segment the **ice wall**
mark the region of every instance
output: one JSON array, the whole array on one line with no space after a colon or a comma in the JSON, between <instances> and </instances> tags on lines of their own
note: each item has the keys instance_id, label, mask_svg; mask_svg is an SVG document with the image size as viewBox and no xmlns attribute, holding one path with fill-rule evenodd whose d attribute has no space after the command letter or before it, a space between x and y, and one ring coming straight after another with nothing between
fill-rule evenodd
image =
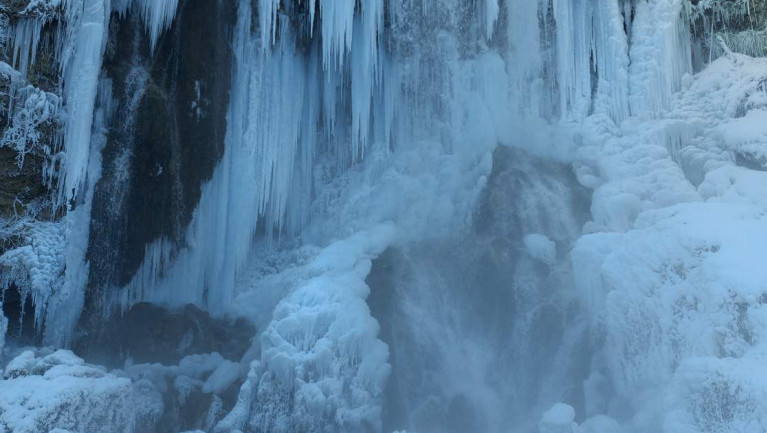
<instances>
[{"instance_id":1,"label":"ice wall","mask_svg":"<svg viewBox=\"0 0 767 433\"><path fill-rule=\"evenodd\" d=\"M556 24L557 84L559 88L561 116L565 119L580 120L593 113L605 113L618 124L630 115L642 117L655 117L668 106L672 94L681 89L682 77L692 72L692 40L686 2L682 0L630 2L618 0L595 2L574 0L554 2L553 7Z\"/></svg>"}]
</instances>

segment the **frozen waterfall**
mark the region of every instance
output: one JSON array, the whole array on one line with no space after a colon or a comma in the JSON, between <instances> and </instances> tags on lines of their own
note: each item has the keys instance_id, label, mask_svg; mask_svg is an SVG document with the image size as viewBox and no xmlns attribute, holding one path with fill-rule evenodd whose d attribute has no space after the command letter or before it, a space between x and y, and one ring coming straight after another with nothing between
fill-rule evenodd
<instances>
[{"instance_id":1,"label":"frozen waterfall","mask_svg":"<svg viewBox=\"0 0 767 433\"><path fill-rule=\"evenodd\" d=\"M761 370L765 358L767 207L767 59L767 1L757 0L17 0L0 7L0 431L278 433L752 433L767 432L767 380Z\"/></svg>"}]
</instances>

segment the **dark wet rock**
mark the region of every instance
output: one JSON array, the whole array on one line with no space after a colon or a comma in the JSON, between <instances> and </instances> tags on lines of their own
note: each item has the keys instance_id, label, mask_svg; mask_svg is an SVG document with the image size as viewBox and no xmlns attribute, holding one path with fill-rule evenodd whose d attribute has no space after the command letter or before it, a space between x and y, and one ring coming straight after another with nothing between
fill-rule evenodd
<instances>
[{"instance_id":1,"label":"dark wet rock","mask_svg":"<svg viewBox=\"0 0 767 433\"><path fill-rule=\"evenodd\" d=\"M6 341L22 346L27 345L39 345L42 341L41 335L36 328L34 319L36 310L31 296L25 296L16 285L12 284L5 290L0 290L0 301L2 308L2 313L8 320L8 325L6 335Z\"/></svg>"},{"instance_id":2,"label":"dark wet rock","mask_svg":"<svg viewBox=\"0 0 767 433\"><path fill-rule=\"evenodd\" d=\"M0 27L4 24L12 26L20 20L34 20L42 23L41 35L34 63L30 64L25 78L28 83L49 92L56 92L59 88L59 67L57 63L55 54L56 38L60 37L61 7L61 2L20 0L2 0L0 4ZM0 61L11 63L10 45L0 46ZM0 79L0 88L3 83Z\"/></svg>"},{"instance_id":3,"label":"dark wet rock","mask_svg":"<svg viewBox=\"0 0 767 433\"><path fill-rule=\"evenodd\" d=\"M519 241L525 234L536 233L544 235L555 241L562 241L576 237L580 234L582 223L590 218L591 193L578 183L572 170L569 165L537 157L525 151L511 147L499 146L493 154L493 169L481 197L474 219L474 227L477 234L498 236L509 241Z\"/></svg>"},{"instance_id":4,"label":"dark wet rock","mask_svg":"<svg viewBox=\"0 0 767 433\"><path fill-rule=\"evenodd\" d=\"M147 303L138 303L122 314L115 314L109 317L82 317L80 323L80 331L73 344L74 351L88 362L116 369L126 368L126 374L131 377L140 394L142 389L147 396L161 401L162 410L154 417L139 420L135 430L150 433L174 433L180 431L201 429L208 431L214 426L210 424L219 419L235 405L243 377L238 378L221 389L205 389L203 384L220 364L227 368L239 368L239 363L251 346L252 339L255 335L255 328L243 318L217 318L191 304L177 310L171 310ZM196 365L197 362L207 363L212 359L216 363L201 373L189 373L182 365ZM201 354L200 359L184 357ZM149 372L148 376L140 373L143 368ZM151 382L142 384L148 378Z\"/></svg>"},{"instance_id":5,"label":"dark wet rock","mask_svg":"<svg viewBox=\"0 0 767 433\"><path fill-rule=\"evenodd\" d=\"M767 157L753 153L746 152L740 151L736 151L734 157L735 155L735 162L737 165L748 169L760 171L767 171Z\"/></svg>"},{"instance_id":6,"label":"dark wet rock","mask_svg":"<svg viewBox=\"0 0 767 433\"><path fill-rule=\"evenodd\" d=\"M10 89L12 84L11 77L0 72L0 114L0 131L3 131L7 127L9 120L6 109L10 106L11 99L10 96ZM4 60L2 57L2 51L0 48L0 61Z\"/></svg>"},{"instance_id":7,"label":"dark wet rock","mask_svg":"<svg viewBox=\"0 0 767 433\"><path fill-rule=\"evenodd\" d=\"M239 361L248 349L256 329L243 319L218 319L193 305L188 305L178 310L170 310L147 303L138 303L121 315L117 313L107 318L101 317L82 318L85 324L102 322L102 326L80 326L81 331L74 344L75 352L89 362L112 367L120 367L129 357L134 364L152 363L160 363L164 365L175 365L183 358L188 355L218 352L226 359Z\"/></svg>"},{"instance_id":8,"label":"dark wet rock","mask_svg":"<svg viewBox=\"0 0 767 433\"><path fill-rule=\"evenodd\" d=\"M176 433L180 431L190 431L194 430L211 431L215 422L234 408L242 381L236 381L223 392L218 394L205 392L198 386L182 397L178 394L171 392L164 393L164 402L165 410L161 418L153 423L150 429L140 430L147 432L151 431L157 433Z\"/></svg>"},{"instance_id":9,"label":"dark wet rock","mask_svg":"<svg viewBox=\"0 0 767 433\"><path fill-rule=\"evenodd\" d=\"M181 0L172 26L161 36L153 53L142 24L134 12L122 17L113 13L103 69L112 81L117 110L103 154L103 174L95 189L88 257L91 264L87 306L100 298L104 290L116 290L129 282L143 261L147 245L161 238L178 249L183 247L183 235L200 198L202 185L210 179L223 153L231 74L232 53L230 41L236 16L235 3L203 0Z\"/></svg>"},{"instance_id":10,"label":"dark wet rock","mask_svg":"<svg viewBox=\"0 0 767 433\"><path fill-rule=\"evenodd\" d=\"M35 62L29 66L26 78L28 83L47 92L58 93L60 84L59 67L56 61L54 49L54 42L55 26L51 25L44 26L44 38L46 39L37 52Z\"/></svg>"},{"instance_id":11,"label":"dark wet rock","mask_svg":"<svg viewBox=\"0 0 767 433\"><path fill-rule=\"evenodd\" d=\"M60 131L60 125L55 115L36 124L34 131L37 138L20 144L15 141L26 141L26 136L17 137L7 133L13 125L13 121L9 117L9 111L12 106L20 107L24 105L24 98L31 94L36 95L45 95L42 91L55 93L58 89L58 67L55 63L52 40L54 36L53 25L47 25L43 27L41 39L36 55L36 62L29 67L25 78L19 72L8 69L0 74L0 218L25 216L31 209L36 219L51 219L49 205L41 202L50 200L49 189L44 185L43 170L46 155L45 146L51 147ZM30 1L5 1L0 8L0 15L6 20L25 8ZM10 62L8 51L0 48L0 61ZM36 88L31 92L18 90L24 87L31 89L30 85ZM20 155L17 148L25 148L24 155ZM35 201L34 210L29 205ZM51 99L56 97L48 94Z\"/></svg>"},{"instance_id":12,"label":"dark wet rock","mask_svg":"<svg viewBox=\"0 0 767 433\"><path fill-rule=\"evenodd\" d=\"M0 14L5 16L9 24L13 24L22 19L30 19L39 20L45 23L55 22L61 18L62 6L62 1L42 0L3 0L0 4Z\"/></svg>"}]
</instances>

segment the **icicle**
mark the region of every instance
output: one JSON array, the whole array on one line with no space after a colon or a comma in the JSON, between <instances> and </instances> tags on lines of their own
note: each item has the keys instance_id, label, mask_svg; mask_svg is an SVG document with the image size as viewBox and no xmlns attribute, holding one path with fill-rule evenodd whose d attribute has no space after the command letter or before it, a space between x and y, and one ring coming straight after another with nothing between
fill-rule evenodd
<instances>
[{"instance_id":1,"label":"icicle","mask_svg":"<svg viewBox=\"0 0 767 433\"><path fill-rule=\"evenodd\" d=\"M135 0L138 2L139 12L143 22L148 29L150 37L150 45L153 52L160 35L164 31L171 25L175 16L178 3L178 0Z\"/></svg>"},{"instance_id":2,"label":"icicle","mask_svg":"<svg viewBox=\"0 0 767 433\"><path fill-rule=\"evenodd\" d=\"M686 18L682 12L682 0L657 0L650 2L637 2L634 23L632 27L632 45L630 51L631 62L629 88L630 107L632 115L648 118L656 117L668 105L672 95L681 88L682 78L685 74L692 72L692 65L689 26Z\"/></svg>"},{"instance_id":3,"label":"icicle","mask_svg":"<svg viewBox=\"0 0 767 433\"><path fill-rule=\"evenodd\" d=\"M320 7L322 27L323 49L323 59L326 70L331 63L335 64L339 70L342 69L346 52L351 51L356 0L321 0Z\"/></svg>"},{"instance_id":4,"label":"icicle","mask_svg":"<svg viewBox=\"0 0 767 433\"><path fill-rule=\"evenodd\" d=\"M45 21L33 18L22 18L15 24L10 36L13 56L12 61L12 65L25 77L27 73L28 67L34 64L36 59L39 44L41 37L42 31Z\"/></svg>"},{"instance_id":5,"label":"icicle","mask_svg":"<svg viewBox=\"0 0 767 433\"><path fill-rule=\"evenodd\" d=\"M67 117L63 138L63 152L55 157L61 161L55 206L66 205L68 212L61 224L66 238L66 246L63 250L65 274L62 282L48 302L46 313L46 329L44 340L46 344L61 345L68 343L84 302L84 292L88 277L88 267L85 256L88 245L92 196L101 170L100 151L106 140L101 130L103 118L99 115L96 120L97 132L93 135L94 115L99 86L103 52L106 44L109 15L109 0L71 0L65 5L67 30L59 56L62 66L63 96Z\"/></svg>"},{"instance_id":6,"label":"icicle","mask_svg":"<svg viewBox=\"0 0 767 433\"><path fill-rule=\"evenodd\" d=\"M280 6L280 0L259 0L259 23L261 35L261 44L263 50L268 50L276 41L277 14Z\"/></svg>"},{"instance_id":7,"label":"icicle","mask_svg":"<svg viewBox=\"0 0 767 433\"><path fill-rule=\"evenodd\" d=\"M314 22L316 14L316 2L313 0L306 0L309 2L310 18L311 19L310 26L310 35L313 36L314 34Z\"/></svg>"},{"instance_id":8,"label":"icicle","mask_svg":"<svg viewBox=\"0 0 767 433\"><path fill-rule=\"evenodd\" d=\"M244 140L254 151L253 162L258 168L256 182L256 194L259 199L259 214L266 217L267 227L270 229L284 220L285 210L292 183L297 148L299 143L305 93L303 85L308 81L305 62L295 50L289 25L282 26L281 41L276 52L270 57L264 59L263 63L254 65L253 77L250 86L251 97L249 111L249 123Z\"/></svg>"},{"instance_id":9,"label":"icicle","mask_svg":"<svg viewBox=\"0 0 767 433\"><path fill-rule=\"evenodd\" d=\"M323 111L325 124L324 129L325 133L330 139L332 134L336 132L336 120L338 116L337 112L339 108L338 98L343 84L343 75L340 68L335 63L331 63L328 68L325 68L325 60L323 56L323 66L321 86Z\"/></svg>"},{"instance_id":10,"label":"icicle","mask_svg":"<svg viewBox=\"0 0 767 433\"><path fill-rule=\"evenodd\" d=\"M132 7L137 7L139 15L150 36L150 48L153 53L160 36L166 30L170 27L175 17L178 6L178 0L111 0L111 10L115 12L121 16L125 16Z\"/></svg>"},{"instance_id":11,"label":"icicle","mask_svg":"<svg viewBox=\"0 0 767 433\"><path fill-rule=\"evenodd\" d=\"M127 307L136 302L146 300L176 306L191 302L203 304L214 310L224 308L231 300L235 279L250 250L257 223L262 222L269 234L284 227L287 221L297 224L307 219L301 212L309 209L308 204L297 202L291 195L296 191L308 191L311 185L311 169L317 137L316 131L319 108L319 94L307 83L318 82L321 71L317 54L307 59L297 50L293 32L287 17L278 16L280 35L274 49L265 50L261 43L271 44L271 39L262 40L263 33L251 38L249 31L251 23L249 1L241 1L234 44L235 62L224 155L211 180L203 186L201 198L186 235L188 247L177 253L171 242L160 240L148 247L145 261L121 297L113 300ZM298 213L288 215L290 203L299 203L292 210Z\"/></svg>"},{"instance_id":12,"label":"icicle","mask_svg":"<svg viewBox=\"0 0 767 433\"><path fill-rule=\"evenodd\" d=\"M608 0L597 2L585 0L564 1L555 2L555 15L557 26L558 82L560 90L560 103L563 119L579 120L594 112L602 112L608 114L615 122L620 122L629 114L628 81L629 70L628 39L625 32L622 11L618 0ZM596 86L596 94L592 95L594 83ZM593 83L594 76L598 81Z\"/></svg>"},{"instance_id":13,"label":"icicle","mask_svg":"<svg viewBox=\"0 0 767 433\"><path fill-rule=\"evenodd\" d=\"M512 93L511 99L518 102L519 109L527 114L538 115L541 110L537 107L542 96L542 63L540 42L541 38L539 25L530 25L538 22L540 2L536 1L529 1L507 0L507 7L509 23L507 29L507 39L510 49L508 65Z\"/></svg>"},{"instance_id":14,"label":"icicle","mask_svg":"<svg viewBox=\"0 0 767 433\"><path fill-rule=\"evenodd\" d=\"M593 3L589 0L573 0L569 1L559 0L554 2L554 10L557 28L558 80L560 91L560 103L563 119L581 119L588 114L591 98L591 67L590 62L592 45L591 36L591 23Z\"/></svg>"},{"instance_id":15,"label":"icicle","mask_svg":"<svg viewBox=\"0 0 767 433\"><path fill-rule=\"evenodd\" d=\"M383 0L369 0L362 5L362 10L355 20L354 31L354 42L352 52L352 62L350 67L352 76L351 82L352 100L352 157L362 157L370 134L371 108L374 87L381 82L378 64L378 45L383 23Z\"/></svg>"},{"instance_id":16,"label":"icicle","mask_svg":"<svg viewBox=\"0 0 767 433\"><path fill-rule=\"evenodd\" d=\"M627 36L624 30L624 20L618 0L604 0L599 2L594 11L594 32L593 50L595 61L596 71L598 75L597 92L595 103L595 112L606 112L617 124L629 115L628 84L629 65Z\"/></svg>"},{"instance_id":17,"label":"icicle","mask_svg":"<svg viewBox=\"0 0 767 433\"><path fill-rule=\"evenodd\" d=\"M70 19L82 13L78 20L69 21L69 26L76 26L71 32L71 38L67 43L68 49L63 58L68 61L64 65L64 101L68 119L64 133L64 164L58 180L58 197L57 202L59 206L75 198L86 177L88 164L92 121L102 61L102 54L105 46L108 15L108 0L79 0L68 3Z\"/></svg>"},{"instance_id":18,"label":"icicle","mask_svg":"<svg viewBox=\"0 0 767 433\"><path fill-rule=\"evenodd\" d=\"M295 171L290 194L291 199L287 204L285 223L286 229L290 235L298 234L303 226L308 222L311 211L313 176L313 168L318 145L317 130L319 124L319 115L321 104L320 98L321 94L315 86L307 85L304 89L304 100L301 127L300 142L298 146ZM321 61L319 53L318 44L316 44L310 55L308 62L308 73L318 77L321 72Z\"/></svg>"},{"instance_id":19,"label":"icicle","mask_svg":"<svg viewBox=\"0 0 767 433\"><path fill-rule=\"evenodd\" d=\"M46 222L25 225L22 233L26 245L8 251L0 256L0 295L15 285L24 301L29 296L36 307L33 320L38 330L42 328L44 321L47 305L51 296L60 291L61 281L60 275L64 270L64 261L63 252L66 248L66 241L61 224ZM72 313L78 314L79 310ZM24 320L30 319L26 316Z\"/></svg>"},{"instance_id":20,"label":"icicle","mask_svg":"<svg viewBox=\"0 0 767 433\"><path fill-rule=\"evenodd\" d=\"M489 40L491 39L500 13L499 0L485 0L485 21L486 39ZM528 0L526 3L535 3ZM536 26L528 24L532 27L536 27Z\"/></svg>"}]
</instances>

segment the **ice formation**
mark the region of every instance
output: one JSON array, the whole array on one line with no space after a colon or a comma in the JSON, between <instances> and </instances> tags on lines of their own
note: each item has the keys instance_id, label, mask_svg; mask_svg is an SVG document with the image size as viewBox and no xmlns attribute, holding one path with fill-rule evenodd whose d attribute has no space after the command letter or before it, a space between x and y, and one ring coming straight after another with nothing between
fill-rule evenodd
<instances>
[{"instance_id":1,"label":"ice formation","mask_svg":"<svg viewBox=\"0 0 767 433\"><path fill-rule=\"evenodd\" d=\"M190 355L175 366L131 363L108 373L63 350L22 349L4 335L9 321L0 314L0 427L7 430L133 431L163 417L172 398L183 406L193 393L204 394L211 405L198 427L214 432L319 431L456 431L542 433L767 432L767 385L759 376L765 357L765 293L767 144L767 61L750 56L763 54L760 1L616 0L387 0L238 0L231 36L233 61L223 149L178 240L160 236L147 244L142 262L125 287L95 287L87 259L94 198L113 124L115 104L139 104L154 75L137 67L141 89L127 101L112 93L113 82L102 73L105 50L114 49L114 30L135 14L143 27L135 39L153 56L186 3L175 0L69 0L30 3L0 34L9 48L9 63L0 63L0 83L10 83L2 147L12 148L21 167L29 151L42 147L55 217L39 221L34 214L1 218L0 234L22 243L0 254L0 289L31 298L44 344L63 348L89 329L75 331L84 306L104 310L103 321L144 301L175 309L193 303L219 316L245 316L258 330L244 359L225 359L218 353ZM53 26L59 88L44 90L27 82ZM205 117L200 81L195 76L191 116ZM40 125L62 122L60 138L44 143Z\"/></svg>"}]
</instances>

